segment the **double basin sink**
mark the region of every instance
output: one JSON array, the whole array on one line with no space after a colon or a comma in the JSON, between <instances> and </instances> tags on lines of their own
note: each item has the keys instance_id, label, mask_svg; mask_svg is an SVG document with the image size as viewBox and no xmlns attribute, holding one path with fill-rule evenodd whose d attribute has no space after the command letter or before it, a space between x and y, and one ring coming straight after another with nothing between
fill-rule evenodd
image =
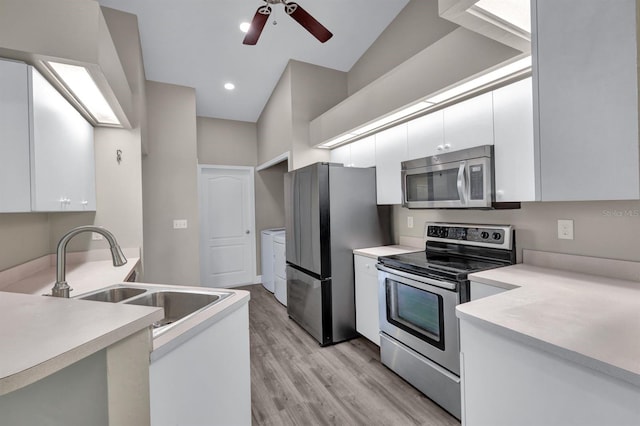
<instances>
[{"instance_id":1,"label":"double basin sink","mask_svg":"<svg viewBox=\"0 0 640 426\"><path fill-rule=\"evenodd\" d=\"M156 285L132 284L117 284L75 297L76 299L114 303L118 303L163 308L165 317L153 324L153 336L155 337L181 322L203 310L220 302L234 293L211 289L182 289L174 287L165 287Z\"/></svg>"}]
</instances>

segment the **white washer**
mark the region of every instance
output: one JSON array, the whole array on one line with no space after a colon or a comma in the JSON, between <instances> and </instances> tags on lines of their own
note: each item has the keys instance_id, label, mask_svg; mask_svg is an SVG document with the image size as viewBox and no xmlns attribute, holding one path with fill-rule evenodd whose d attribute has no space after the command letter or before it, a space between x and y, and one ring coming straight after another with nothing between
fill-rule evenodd
<instances>
[{"instance_id":1,"label":"white washer","mask_svg":"<svg viewBox=\"0 0 640 426\"><path fill-rule=\"evenodd\" d=\"M273 241L274 265L274 278L275 296L277 300L285 306L287 306L287 291L286 268L286 254L285 247L286 235L284 231L274 234Z\"/></svg>"},{"instance_id":2,"label":"white washer","mask_svg":"<svg viewBox=\"0 0 640 426\"><path fill-rule=\"evenodd\" d=\"M274 264L273 241L273 237L279 232L284 232L284 228L274 228L261 231L261 263L262 283L265 288L272 293L274 292Z\"/></svg>"}]
</instances>

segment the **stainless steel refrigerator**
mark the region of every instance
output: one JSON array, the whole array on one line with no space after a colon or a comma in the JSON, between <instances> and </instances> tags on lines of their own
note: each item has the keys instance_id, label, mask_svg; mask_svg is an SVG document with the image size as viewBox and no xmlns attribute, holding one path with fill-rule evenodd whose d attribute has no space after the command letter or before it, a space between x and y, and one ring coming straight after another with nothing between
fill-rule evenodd
<instances>
[{"instance_id":1,"label":"stainless steel refrigerator","mask_svg":"<svg viewBox=\"0 0 640 426\"><path fill-rule=\"evenodd\" d=\"M331 163L317 163L285 174L285 205L287 280L287 314L323 346L346 340L357 336L355 329L355 313L353 249L390 244L390 206L376 206L376 181L374 168L353 168Z\"/></svg>"}]
</instances>

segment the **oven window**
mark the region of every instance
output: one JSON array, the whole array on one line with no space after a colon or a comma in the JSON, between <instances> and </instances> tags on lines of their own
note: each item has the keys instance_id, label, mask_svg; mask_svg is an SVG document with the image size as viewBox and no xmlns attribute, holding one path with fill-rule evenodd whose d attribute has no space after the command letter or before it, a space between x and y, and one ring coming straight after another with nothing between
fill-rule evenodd
<instances>
[{"instance_id":1,"label":"oven window","mask_svg":"<svg viewBox=\"0 0 640 426\"><path fill-rule=\"evenodd\" d=\"M439 348L444 349L443 316L443 304L441 296L427 291L392 280L387 279L387 318L389 322L409 333Z\"/></svg>"},{"instance_id":2,"label":"oven window","mask_svg":"<svg viewBox=\"0 0 640 426\"><path fill-rule=\"evenodd\" d=\"M444 201L459 200L457 185L458 168L453 169L449 169L433 172L409 175L406 176L406 183L407 201Z\"/></svg>"}]
</instances>

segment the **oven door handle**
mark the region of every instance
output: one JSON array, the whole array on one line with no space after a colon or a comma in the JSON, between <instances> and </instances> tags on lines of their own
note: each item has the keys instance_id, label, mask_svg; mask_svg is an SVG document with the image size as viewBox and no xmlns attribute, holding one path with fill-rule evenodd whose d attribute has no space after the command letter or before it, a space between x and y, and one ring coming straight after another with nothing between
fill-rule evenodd
<instances>
[{"instance_id":1,"label":"oven door handle","mask_svg":"<svg viewBox=\"0 0 640 426\"><path fill-rule=\"evenodd\" d=\"M387 267L381 264L377 264L376 266L379 271L385 272L389 274L398 276L415 281L425 284L449 290L453 291L457 291L457 283L452 283L444 281L440 281L412 274Z\"/></svg>"},{"instance_id":2,"label":"oven door handle","mask_svg":"<svg viewBox=\"0 0 640 426\"><path fill-rule=\"evenodd\" d=\"M457 180L457 189L461 204L466 204L466 196L467 190L466 185L465 172L466 162L461 160L458 171Z\"/></svg>"}]
</instances>

